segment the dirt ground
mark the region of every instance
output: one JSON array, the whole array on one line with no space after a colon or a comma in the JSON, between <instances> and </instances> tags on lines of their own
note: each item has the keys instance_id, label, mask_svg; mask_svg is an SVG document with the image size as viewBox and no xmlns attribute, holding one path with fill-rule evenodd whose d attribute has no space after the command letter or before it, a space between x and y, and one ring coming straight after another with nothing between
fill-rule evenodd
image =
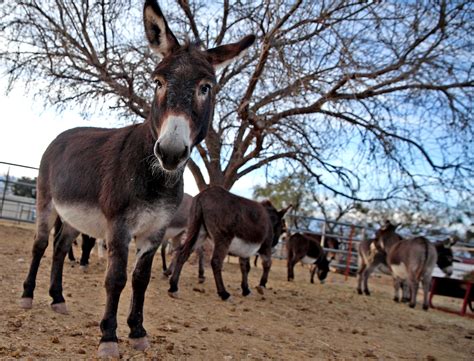
<instances>
[{"instance_id":1,"label":"dirt ground","mask_svg":"<svg viewBox=\"0 0 474 361\"><path fill-rule=\"evenodd\" d=\"M240 269L235 259L225 265L223 276L234 303L222 302L217 296L211 270L207 269L207 281L202 285L197 283L197 268L191 264L185 265L180 284L180 299L171 299L167 294L168 282L161 277L161 261L157 256L145 304L145 325L151 341L151 348L145 353L133 351L127 340L128 329L126 319L130 296L130 282L124 291L119 308L118 329L120 353L124 359L193 360L232 360L253 359L298 360L305 359L326 360L371 359L448 360L474 360L474 319L433 310L423 312L419 303L414 311L405 305L393 303L390 279L384 276L372 277L371 282L373 293L370 297L356 295L354 279L345 280L342 275L330 274L326 284L309 284L308 268L297 266L295 283L286 282L285 262L274 261L266 294L262 297L255 292L246 299L240 295ZM29 265L34 227L0 222L0 305L0 358L61 359L90 359L95 357L100 333L98 325L103 312L105 296L103 280L106 263L93 254L88 272L84 273L78 266L65 263L64 288L70 315L55 314L49 307L48 285L51 256L51 242L40 267L33 309L25 311L18 307L23 281ZM456 308L460 306L459 301L437 297L434 301ZM261 272L261 268L251 270L250 283L256 286ZM134 259L132 246L130 260Z\"/></svg>"}]
</instances>

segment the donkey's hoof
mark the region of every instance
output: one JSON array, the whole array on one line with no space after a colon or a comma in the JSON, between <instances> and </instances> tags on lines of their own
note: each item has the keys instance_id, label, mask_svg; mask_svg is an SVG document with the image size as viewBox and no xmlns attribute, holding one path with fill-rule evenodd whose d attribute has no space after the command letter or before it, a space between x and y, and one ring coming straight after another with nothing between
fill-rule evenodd
<instances>
[{"instance_id":1,"label":"donkey's hoof","mask_svg":"<svg viewBox=\"0 0 474 361\"><path fill-rule=\"evenodd\" d=\"M264 291L265 287L261 286L257 286L256 288L257 292L261 295L264 295Z\"/></svg>"},{"instance_id":2,"label":"donkey's hoof","mask_svg":"<svg viewBox=\"0 0 474 361\"><path fill-rule=\"evenodd\" d=\"M399 297L395 297L394 296L393 301L398 303L399 301Z\"/></svg>"},{"instance_id":3,"label":"donkey's hoof","mask_svg":"<svg viewBox=\"0 0 474 361\"><path fill-rule=\"evenodd\" d=\"M411 308L415 308L415 304L410 303L409 306Z\"/></svg>"},{"instance_id":4,"label":"donkey's hoof","mask_svg":"<svg viewBox=\"0 0 474 361\"><path fill-rule=\"evenodd\" d=\"M117 342L101 342L99 346L97 356L100 358L120 358L119 350Z\"/></svg>"},{"instance_id":5,"label":"donkey's hoof","mask_svg":"<svg viewBox=\"0 0 474 361\"><path fill-rule=\"evenodd\" d=\"M143 336L145 337L137 338L131 338L129 339L132 346L135 350L141 351L145 351L150 345L147 336Z\"/></svg>"},{"instance_id":6,"label":"donkey's hoof","mask_svg":"<svg viewBox=\"0 0 474 361\"><path fill-rule=\"evenodd\" d=\"M366 290L364 291L365 295L370 296L371 294L369 290Z\"/></svg>"},{"instance_id":7,"label":"donkey's hoof","mask_svg":"<svg viewBox=\"0 0 474 361\"><path fill-rule=\"evenodd\" d=\"M168 291L168 295L172 298L179 299L179 296L178 291L173 291L175 292Z\"/></svg>"},{"instance_id":8,"label":"donkey's hoof","mask_svg":"<svg viewBox=\"0 0 474 361\"><path fill-rule=\"evenodd\" d=\"M361 295L363 294L362 290L358 289L357 288L357 292L360 296Z\"/></svg>"},{"instance_id":9,"label":"donkey's hoof","mask_svg":"<svg viewBox=\"0 0 474 361\"><path fill-rule=\"evenodd\" d=\"M205 282L205 277L199 277L198 280L199 284L201 284Z\"/></svg>"},{"instance_id":10,"label":"donkey's hoof","mask_svg":"<svg viewBox=\"0 0 474 361\"><path fill-rule=\"evenodd\" d=\"M20 299L20 303L19 303L21 308L24 309L31 309L33 304L33 298L25 297L24 297Z\"/></svg>"},{"instance_id":11,"label":"donkey's hoof","mask_svg":"<svg viewBox=\"0 0 474 361\"><path fill-rule=\"evenodd\" d=\"M166 277L169 278L170 275L171 277L172 272L168 269L169 270L165 270L161 273Z\"/></svg>"},{"instance_id":12,"label":"donkey's hoof","mask_svg":"<svg viewBox=\"0 0 474 361\"><path fill-rule=\"evenodd\" d=\"M428 311L429 307L428 305L423 305L423 310Z\"/></svg>"},{"instance_id":13,"label":"donkey's hoof","mask_svg":"<svg viewBox=\"0 0 474 361\"><path fill-rule=\"evenodd\" d=\"M247 288L242 290L242 295L245 297L249 296L251 293L250 289Z\"/></svg>"},{"instance_id":14,"label":"donkey's hoof","mask_svg":"<svg viewBox=\"0 0 474 361\"><path fill-rule=\"evenodd\" d=\"M67 315L68 314L68 310L65 302L61 302L61 303L52 304L51 307L53 311L58 313L61 314Z\"/></svg>"},{"instance_id":15,"label":"donkey's hoof","mask_svg":"<svg viewBox=\"0 0 474 361\"><path fill-rule=\"evenodd\" d=\"M89 265L80 265L80 269L82 272L87 273L89 269Z\"/></svg>"},{"instance_id":16,"label":"donkey's hoof","mask_svg":"<svg viewBox=\"0 0 474 361\"><path fill-rule=\"evenodd\" d=\"M221 291L223 292L218 292L219 297L224 301L226 301L231 297L230 293L229 293L226 291Z\"/></svg>"}]
</instances>

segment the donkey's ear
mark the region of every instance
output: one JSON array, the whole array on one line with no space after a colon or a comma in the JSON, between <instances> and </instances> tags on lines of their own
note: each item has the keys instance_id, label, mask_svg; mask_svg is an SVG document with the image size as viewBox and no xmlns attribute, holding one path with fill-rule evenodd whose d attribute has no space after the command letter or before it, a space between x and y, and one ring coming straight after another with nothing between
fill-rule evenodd
<instances>
[{"instance_id":1,"label":"donkey's ear","mask_svg":"<svg viewBox=\"0 0 474 361\"><path fill-rule=\"evenodd\" d=\"M281 219L282 218L283 218L287 211L291 208L292 208L292 204L291 203L288 207L284 208L279 211L278 212L278 213Z\"/></svg>"},{"instance_id":2,"label":"donkey's ear","mask_svg":"<svg viewBox=\"0 0 474 361\"><path fill-rule=\"evenodd\" d=\"M442 241L443 243L444 248L451 248L457 241L458 240L454 237L449 237Z\"/></svg>"},{"instance_id":3,"label":"donkey's ear","mask_svg":"<svg viewBox=\"0 0 474 361\"><path fill-rule=\"evenodd\" d=\"M143 11L143 15L145 31L151 49L162 57L165 57L169 55L180 47L179 43L174 35L171 31L156 0L146 0Z\"/></svg>"},{"instance_id":4,"label":"donkey's ear","mask_svg":"<svg viewBox=\"0 0 474 361\"><path fill-rule=\"evenodd\" d=\"M238 42L220 46L212 49L207 49L207 55L209 60L216 70L218 68L224 67L234 60L242 55L248 47L249 47L254 43L256 38L255 35L248 35L242 39Z\"/></svg>"}]
</instances>

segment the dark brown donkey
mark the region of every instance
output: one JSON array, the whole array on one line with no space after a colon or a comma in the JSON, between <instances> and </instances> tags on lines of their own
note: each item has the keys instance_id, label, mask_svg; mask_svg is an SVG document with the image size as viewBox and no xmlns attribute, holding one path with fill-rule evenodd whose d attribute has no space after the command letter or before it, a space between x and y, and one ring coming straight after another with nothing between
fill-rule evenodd
<instances>
[{"instance_id":1,"label":"dark brown donkey","mask_svg":"<svg viewBox=\"0 0 474 361\"><path fill-rule=\"evenodd\" d=\"M161 241L166 228L181 201L183 193L183 171L193 147L204 138L213 115L216 77L214 68L236 57L254 42L255 36L248 36L237 43L221 46L207 51L191 44L181 46L169 28L156 1L147 0L143 11L146 34L152 49L163 58L151 76L156 83L150 114L145 122L119 129L75 128L60 134L45 151L40 166L37 189L37 225L31 266L25 281L21 304L23 308L31 308L37 273L40 261L48 244L48 236L58 214L64 222L62 231L55 237L52 263L50 292L53 310L63 313L67 312L62 290L62 273L65 256L78 232L106 240L108 256L107 274L105 279L106 299L105 311L100 326L102 333L98 356L119 357L116 330L119 298L127 279L127 263L130 240L136 238L137 255L132 277L132 299L127 322L130 328L129 337L134 348L144 350L148 345L143 320L143 307L145 292L149 281L153 257Z\"/></svg>"},{"instance_id":2,"label":"dark brown donkey","mask_svg":"<svg viewBox=\"0 0 474 361\"><path fill-rule=\"evenodd\" d=\"M405 281L408 288L410 299L409 306L413 308L416 304L416 297L420 281L422 282L424 294L423 301L423 309L428 311L428 294L431 283L432 273L435 266L438 263L444 272L449 275L452 270L452 254L449 262L446 252L440 253L440 257L438 258L439 251L436 246L424 237L416 237L408 239L402 239L395 232L396 226L388 222L376 233L375 247L386 254L386 262L391 272L394 279L394 300L398 301L400 287Z\"/></svg>"},{"instance_id":3,"label":"dark brown donkey","mask_svg":"<svg viewBox=\"0 0 474 361\"><path fill-rule=\"evenodd\" d=\"M258 289L261 294L268 279L271 263L272 244L277 241L282 232L282 220L284 215L289 208L277 211L268 200L260 203L233 194L220 187L210 187L199 194L194 198L191 210L186 240L177 252L175 267L170 282L169 294L173 297L177 296L179 276L183 265L189 257L193 249L207 236L214 244L214 249L211 261L211 266L213 271L218 293L222 300L227 300L230 296L225 288L221 273L224 260L227 254L238 256L242 275L242 295L247 296L250 292L247 279L250 268L249 258L257 253L262 257L263 272Z\"/></svg>"},{"instance_id":4,"label":"dark brown donkey","mask_svg":"<svg viewBox=\"0 0 474 361\"><path fill-rule=\"evenodd\" d=\"M304 232L306 233L296 233L291 235L287 242L287 249L288 253L287 257L288 277L288 281L294 280L294 267L300 260L305 264L309 264L313 265L310 274L310 282L314 284L314 276L316 271L320 282L323 283L327 276L329 269L330 260L328 260L321 244L321 236L314 234Z\"/></svg>"}]
</instances>

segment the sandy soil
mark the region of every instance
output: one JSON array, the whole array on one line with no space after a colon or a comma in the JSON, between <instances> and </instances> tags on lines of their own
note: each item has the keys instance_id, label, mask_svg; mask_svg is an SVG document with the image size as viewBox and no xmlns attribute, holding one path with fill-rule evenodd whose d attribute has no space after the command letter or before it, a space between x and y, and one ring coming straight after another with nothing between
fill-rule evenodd
<instances>
[{"instance_id":1,"label":"sandy soil","mask_svg":"<svg viewBox=\"0 0 474 361\"><path fill-rule=\"evenodd\" d=\"M402 304L396 304L391 299L392 291L389 278L381 275L370 280L374 294L369 297L356 295L354 278L346 281L342 275L330 274L326 284L309 284L308 268L297 266L295 283L286 282L285 263L276 261L272 269L266 294L262 297L255 292L248 298L240 296L240 271L235 259L226 264L223 276L235 303L222 302L218 299L210 269L207 269L207 282L202 285L197 284L197 267L190 264L185 265L180 285L180 300L172 299L165 294L169 284L160 276L161 263L158 257L154 265L153 278L148 290L145 308L145 325L151 341L151 348L145 353L132 351L127 339L126 318L130 296L130 284L125 288L119 310L119 324L120 350L124 359L173 359L209 360L260 359L293 360L309 359L326 360L365 359L474 360L474 320L434 310L423 312L420 305L413 310ZM85 274L77 265L65 264L64 288L70 315L58 315L49 308L50 299L47 293L52 246L49 247L40 268L33 309L26 311L17 307L29 263L33 234L32 227L3 222L0 226L0 303L3 309L0 313L0 358L63 359L90 359L95 357L99 336L98 323L103 312L105 293L103 286L105 263L93 253L89 270ZM251 269L250 283L256 285L262 269ZM459 306L458 300L439 298L434 300L455 307Z\"/></svg>"}]
</instances>

